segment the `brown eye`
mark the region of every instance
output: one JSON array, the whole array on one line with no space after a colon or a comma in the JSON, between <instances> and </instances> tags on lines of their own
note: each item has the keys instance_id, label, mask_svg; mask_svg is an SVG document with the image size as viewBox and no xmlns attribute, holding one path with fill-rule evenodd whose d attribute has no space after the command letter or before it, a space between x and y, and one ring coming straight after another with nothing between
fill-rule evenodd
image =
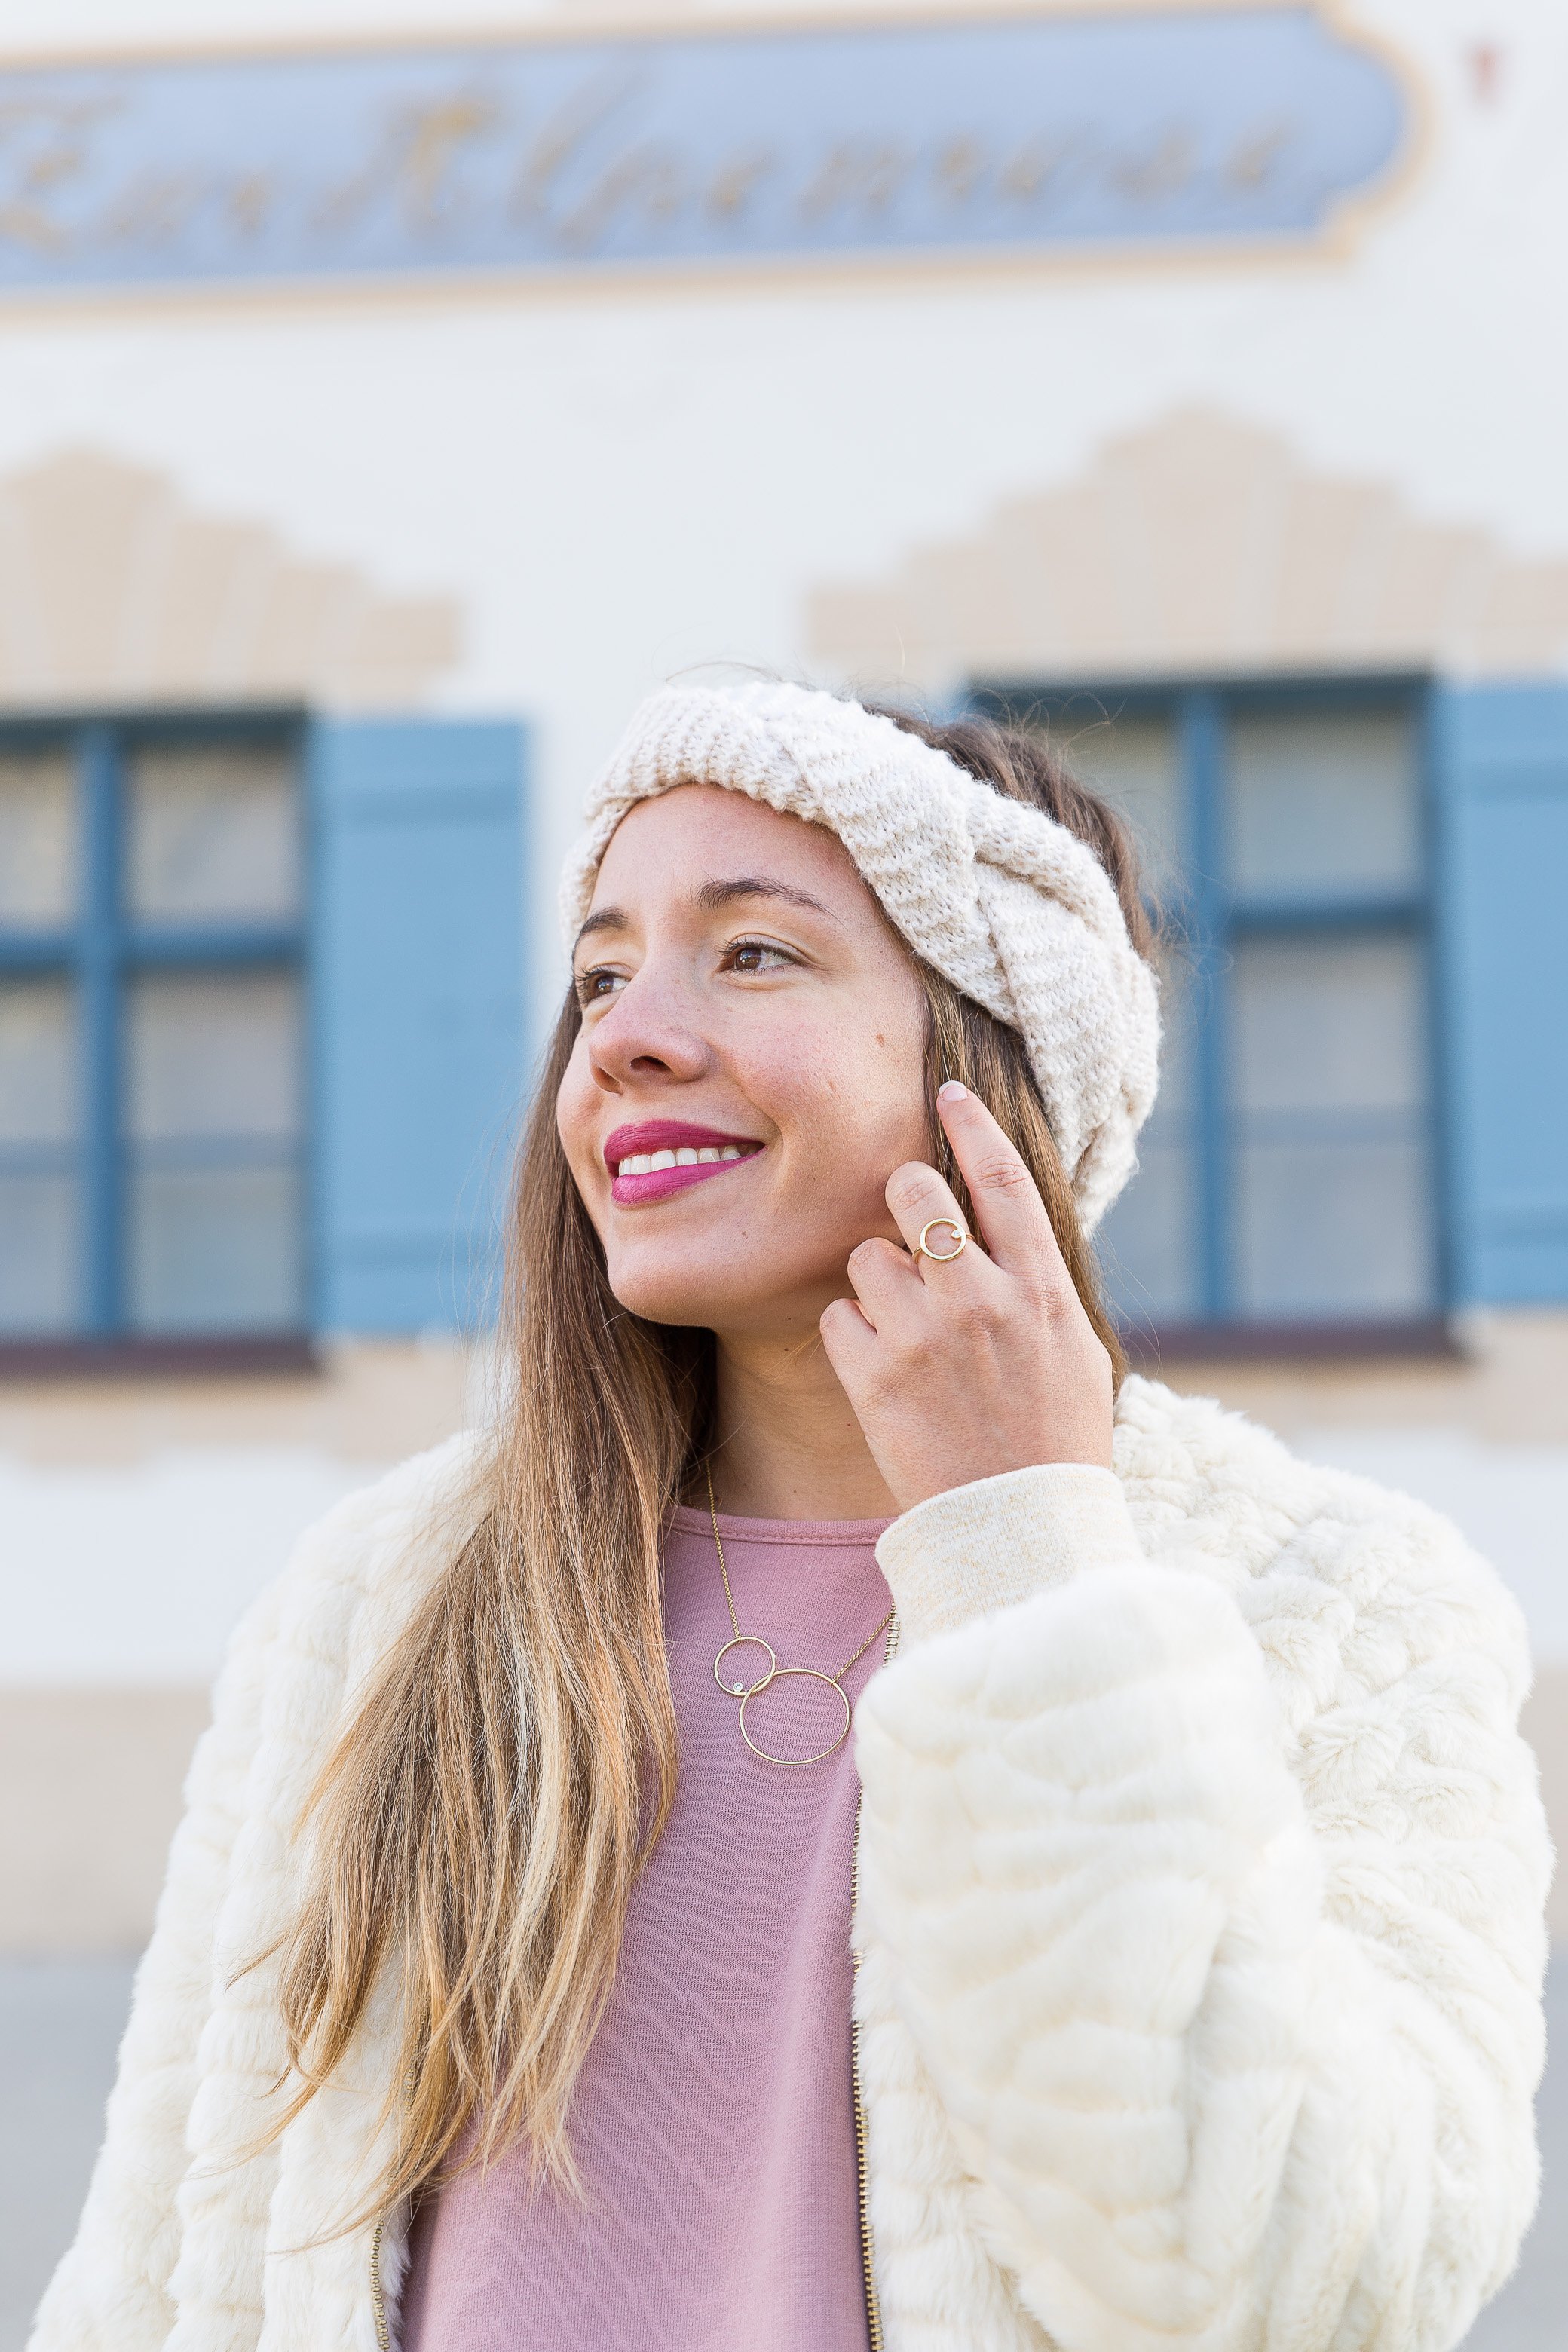
<instances>
[{"instance_id":1,"label":"brown eye","mask_svg":"<svg viewBox=\"0 0 1568 2352\"><path fill-rule=\"evenodd\" d=\"M752 940L739 942L731 951L732 967L737 971L753 972L786 968L793 960L781 950L765 942Z\"/></svg>"},{"instance_id":2,"label":"brown eye","mask_svg":"<svg viewBox=\"0 0 1568 2352\"><path fill-rule=\"evenodd\" d=\"M575 982L575 992L579 1003L584 1005L611 997L624 983L624 976L606 970L595 970L582 973Z\"/></svg>"}]
</instances>

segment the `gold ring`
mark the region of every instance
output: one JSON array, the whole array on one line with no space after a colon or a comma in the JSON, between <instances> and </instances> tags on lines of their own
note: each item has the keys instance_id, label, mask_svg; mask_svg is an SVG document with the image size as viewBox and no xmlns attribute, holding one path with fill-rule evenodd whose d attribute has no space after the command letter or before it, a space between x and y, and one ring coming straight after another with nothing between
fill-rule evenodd
<instances>
[{"instance_id":1,"label":"gold ring","mask_svg":"<svg viewBox=\"0 0 1568 2352\"><path fill-rule=\"evenodd\" d=\"M956 1258L967 1245L969 1239L967 1232L959 1221L950 1216L938 1216L927 1222L921 1231L915 1255L926 1257L936 1263L948 1263ZM949 1252L939 1252L928 1247L927 1236L937 1227L947 1227L956 1237L956 1245Z\"/></svg>"}]
</instances>

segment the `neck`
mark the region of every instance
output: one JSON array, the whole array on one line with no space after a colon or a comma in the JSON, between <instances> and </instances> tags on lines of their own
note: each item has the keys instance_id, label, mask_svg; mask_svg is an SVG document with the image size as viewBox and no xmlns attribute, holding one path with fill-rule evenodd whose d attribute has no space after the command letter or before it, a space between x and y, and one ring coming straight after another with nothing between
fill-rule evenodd
<instances>
[{"instance_id":1,"label":"neck","mask_svg":"<svg viewBox=\"0 0 1568 2352\"><path fill-rule=\"evenodd\" d=\"M787 1343L717 1339L717 1444L710 1466L716 1500L722 1510L739 1516L791 1519L891 1518L898 1509L877 1467L857 1420L814 1328L804 1340Z\"/></svg>"}]
</instances>

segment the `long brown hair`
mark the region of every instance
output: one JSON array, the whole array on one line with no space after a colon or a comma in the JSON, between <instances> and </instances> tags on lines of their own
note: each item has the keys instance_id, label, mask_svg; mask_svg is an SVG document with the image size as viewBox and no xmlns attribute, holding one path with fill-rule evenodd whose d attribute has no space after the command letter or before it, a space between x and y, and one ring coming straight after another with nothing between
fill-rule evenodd
<instances>
[{"instance_id":1,"label":"long brown hair","mask_svg":"<svg viewBox=\"0 0 1568 2352\"><path fill-rule=\"evenodd\" d=\"M556 1133L554 1104L581 1020L569 994L545 1056L517 1169L500 1327L511 1387L483 1459L476 1529L456 1550L370 1680L309 1801L310 1858L300 1909L282 1948L281 2002L295 2084L281 2126L334 2074L389 1969L400 1992L401 2043L386 2101L396 2145L374 2201L388 2207L451 2167L523 2141L543 2170L572 2186L571 2090L609 1997L632 1886L668 1814L677 1771L677 1733L664 1648L659 1569L662 1526L709 1440L714 1388L711 1334L650 1323L621 1308ZM935 1112L936 1087L957 1076L984 1099L1030 1165L1079 1295L1121 1380L1124 1361L1019 1036L921 964L929 1013L925 1072L935 1160L964 1198ZM1147 944L1131 850L1115 817L1071 780L1038 738L976 720L942 726L888 712L997 790L1043 807L1091 845L1116 885L1135 940Z\"/></svg>"}]
</instances>

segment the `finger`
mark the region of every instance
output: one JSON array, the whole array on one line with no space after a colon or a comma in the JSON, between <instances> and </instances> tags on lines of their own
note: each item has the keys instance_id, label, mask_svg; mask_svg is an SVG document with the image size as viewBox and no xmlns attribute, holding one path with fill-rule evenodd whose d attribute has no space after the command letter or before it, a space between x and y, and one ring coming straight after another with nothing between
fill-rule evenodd
<instances>
[{"instance_id":1,"label":"finger","mask_svg":"<svg viewBox=\"0 0 1568 2352\"><path fill-rule=\"evenodd\" d=\"M973 1203L976 1223L989 1253L999 1265L1009 1272L1067 1272L1050 1220L1028 1166L983 1102L957 1081L949 1081L937 1091L938 1112Z\"/></svg>"},{"instance_id":2,"label":"finger","mask_svg":"<svg viewBox=\"0 0 1568 2352\"><path fill-rule=\"evenodd\" d=\"M840 1298L832 1302L819 1318L819 1330L828 1361L846 1393L851 1397L868 1371L877 1349L877 1335L859 1306L853 1300Z\"/></svg>"},{"instance_id":3,"label":"finger","mask_svg":"<svg viewBox=\"0 0 1568 2352\"><path fill-rule=\"evenodd\" d=\"M847 1270L861 1309L873 1329L879 1329L887 1317L896 1311L899 1300L921 1294L920 1274L909 1255L883 1237L873 1237L857 1246L848 1258Z\"/></svg>"},{"instance_id":4,"label":"finger","mask_svg":"<svg viewBox=\"0 0 1568 2352\"><path fill-rule=\"evenodd\" d=\"M886 1187L886 1199L890 1212L911 1255L913 1269L923 1283L937 1274L955 1273L962 1265L971 1276L975 1267L984 1265L981 1249L965 1250L944 1263L937 1263L954 1248L954 1234L967 1235L971 1228L951 1189L936 1170L924 1163L911 1161L895 1170ZM935 1261L921 1254L921 1235L934 1224L928 1240L937 1255Z\"/></svg>"}]
</instances>

